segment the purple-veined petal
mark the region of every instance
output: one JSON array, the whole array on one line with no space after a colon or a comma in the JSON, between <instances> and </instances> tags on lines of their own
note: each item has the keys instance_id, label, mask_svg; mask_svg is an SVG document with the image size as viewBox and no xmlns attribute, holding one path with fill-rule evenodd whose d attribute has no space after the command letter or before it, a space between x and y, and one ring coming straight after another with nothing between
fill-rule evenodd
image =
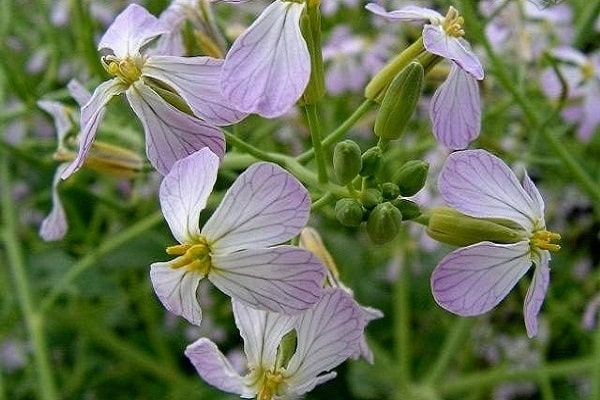
<instances>
[{"instance_id":1,"label":"purple-veined petal","mask_svg":"<svg viewBox=\"0 0 600 400\"><path fill-rule=\"evenodd\" d=\"M442 21L444 17L436 11L422 7L411 5L406 6L400 9L387 12L381 5L374 3L369 3L364 7L369 11L375 14L386 18L392 21L415 21L428 20L432 22L438 22Z\"/></svg>"},{"instance_id":2,"label":"purple-veined petal","mask_svg":"<svg viewBox=\"0 0 600 400\"><path fill-rule=\"evenodd\" d=\"M234 42L226 57L222 72L221 87L224 95L228 102L243 112L256 113L269 118L280 116L292 108L303 93L309 80L311 66L308 48L300 30L299 20L305 5L301 3L277 1L267 7L255 22L241 35Z\"/></svg>"},{"instance_id":3,"label":"purple-veined petal","mask_svg":"<svg viewBox=\"0 0 600 400\"><path fill-rule=\"evenodd\" d=\"M527 241L510 244L497 244L490 242L482 242L466 247L457 249L444 257L436 267L431 277L431 284L433 296L437 303L443 308L453 313L463 316L473 316L486 313L500 303L527 271L531 267L532 261L529 255L529 245Z\"/></svg>"},{"instance_id":4,"label":"purple-veined petal","mask_svg":"<svg viewBox=\"0 0 600 400\"><path fill-rule=\"evenodd\" d=\"M101 39L97 50L108 49L113 51L114 55L120 59L139 54L141 48L151 40L164 33L168 33L168 29L162 25L160 21L141 6L136 4L131 4L120 13L109 27Z\"/></svg>"},{"instance_id":5,"label":"purple-veined petal","mask_svg":"<svg viewBox=\"0 0 600 400\"><path fill-rule=\"evenodd\" d=\"M447 147L454 150L466 148L472 140L479 136L481 123L481 110L479 88L476 80L453 64L446 80L436 91L431 99L430 110L430 117L433 127L433 132L438 142Z\"/></svg>"},{"instance_id":6,"label":"purple-veined petal","mask_svg":"<svg viewBox=\"0 0 600 400\"><path fill-rule=\"evenodd\" d=\"M61 164L57 169L54 176L52 186L52 208L50 212L42 222L39 233L43 240L48 241L53 241L62 239L65 235L68 229L68 225L64 209L58 193L58 186L62 173L66 167L66 164Z\"/></svg>"},{"instance_id":7,"label":"purple-veined petal","mask_svg":"<svg viewBox=\"0 0 600 400\"><path fill-rule=\"evenodd\" d=\"M199 221L200 213L204 209L208 198L216 181L219 164L219 158L206 147L176 162L161 183L159 194L162 212L175 238L181 243L189 243L200 236Z\"/></svg>"},{"instance_id":8,"label":"purple-veined petal","mask_svg":"<svg viewBox=\"0 0 600 400\"><path fill-rule=\"evenodd\" d=\"M265 247L281 243L290 239L299 233L308 220L310 207L310 200L308 192L297 179L276 164L260 162L254 164L238 177L226 194L222 202L202 229L202 233L208 240L214 253L230 253L241 249Z\"/></svg>"},{"instance_id":9,"label":"purple-veined petal","mask_svg":"<svg viewBox=\"0 0 600 400\"><path fill-rule=\"evenodd\" d=\"M522 185L525 191L532 200L533 204L532 209L539 213L535 217L542 222L544 219L544 213L545 205L542 197L539 191L529 176L526 171L524 173Z\"/></svg>"},{"instance_id":10,"label":"purple-veined petal","mask_svg":"<svg viewBox=\"0 0 600 400\"><path fill-rule=\"evenodd\" d=\"M242 250L229 254L212 254L212 268L207 277L216 287L229 296L255 308L292 315L307 309L314 305L321 297L325 270L319 259L310 252L293 246L280 246L272 248Z\"/></svg>"},{"instance_id":11,"label":"purple-veined petal","mask_svg":"<svg viewBox=\"0 0 600 400\"><path fill-rule=\"evenodd\" d=\"M71 97L77 102L80 107L82 107L90 101L92 94L85 86L75 79L71 79L67 84L67 88Z\"/></svg>"},{"instance_id":12,"label":"purple-veined petal","mask_svg":"<svg viewBox=\"0 0 600 400\"><path fill-rule=\"evenodd\" d=\"M235 370L227 359L213 342L206 338L201 338L186 347L185 354L191 362L202 379L213 386L225 392L243 395L243 379Z\"/></svg>"},{"instance_id":13,"label":"purple-veined petal","mask_svg":"<svg viewBox=\"0 0 600 400\"><path fill-rule=\"evenodd\" d=\"M274 366L276 361L277 349L284 335L288 333L293 327L295 321L295 317L279 313L275 313L257 309L250 307L239 301L232 299L232 305L235 322L239 330L244 342L244 352L246 356L247 364L250 369L263 366Z\"/></svg>"},{"instance_id":14,"label":"purple-veined petal","mask_svg":"<svg viewBox=\"0 0 600 400\"><path fill-rule=\"evenodd\" d=\"M374 360L373 353L369 346L365 335L363 334L359 343L359 347L357 352L351 358L356 358L361 357L370 364L373 364ZM365 325L367 325L370 321L381 318L384 316L383 312L378 309L366 306L360 306L363 313L363 316L365 320Z\"/></svg>"},{"instance_id":15,"label":"purple-veined petal","mask_svg":"<svg viewBox=\"0 0 600 400\"><path fill-rule=\"evenodd\" d=\"M106 104L115 96L126 90L125 84L119 78L115 78L101 84L96 88L89 101L81 110L81 132L79 136L79 149L77 157L69 165L62 174L61 178L66 179L82 166L94 140L98 126L104 115Z\"/></svg>"},{"instance_id":16,"label":"purple-veined petal","mask_svg":"<svg viewBox=\"0 0 600 400\"><path fill-rule=\"evenodd\" d=\"M537 210L534 202L525 191L514 174L502 160L484 150L467 150L452 153L448 158L440 174L438 181L438 187L442 197L448 205L463 213L474 217L485 218L501 218L510 220L520 224L525 230L531 230L537 221L537 217L541 212Z\"/></svg>"},{"instance_id":17,"label":"purple-veined petal","mask_svg":"<svg viewBox=\"0 0 600 400\"><path fill-rule=\"evenodd\" d=\"M69 107L59 102L50 100L40 100L36 102L37 106L52 116L57 135L58 147L59 149L65 147L64 141L67 135L74 127Z\"/></svg>"},{"instance_id":18,"label":"purple-veined petal","mask_svg":"<svg viewBox=\"0 0 600 400\"><path fill-rule=\"evenodd\" d=\"M550 274L549 264L550 258L550 253L546 250L541 250L539 256L539 261L536 261L536 266L532 280L528 289L524 303L524 316L527 333L529 339L537 335L537 316L540 310L546 295L549 284Z\"/></svg>"},{"instance_id":19,"label":"purple-veined petal","mask_svg":"<svg viewBox=\"0 0 600 400\"><path fill-rule=\"evenodd\" d=\"M482 80L484 76L483 66L465 39L448 36L440 25L425 25L423 31L424 47L430 52L453 61L462 69L478 80Z\"/></svg>"},{"instance_id":20,"label":"purple-veined petal","mask_svg":"<svg viewBox=\"0 0 600 400\"><path fill-rule=\"evenodd\" d=\"M321 373L332 369L356 353L363 333L365 322L363 312L354 300L344 291L340 289L327 289L318 303L314 307L300 315L296 326L297 334L297 348L288 365L287 372L288 377L287 381L294 394L302 394L312 390L319 381L314 379Z\"/></svg>"},{"instance_id":21,"label":"purple-veined petal","mask_svg":"<svg viewBox=\"0 0 600 400\"><path fill-rule=\"evenodd\" d=\"M580 140L584 142L588 142L596 131L600 123L600 114L598 111L600 108L600 84L597 82L590 82L587 86L585 91L583 101L581 106L583 115L583 118L579 121L579 125L577 129L577 135Z\"/></svg>"},{"instance_id":22,"label":"purple-veined petal","mask_svg":"<svg viewBox=\"0 0 600 400\"><path fill-rule=\"evenodd\" d=\"M152 264L150 272L151 281L157 296L165 308L172 313L183 317L191 323L195 325L200 325L202 318L202 312L197 297L196 293L199 283L203 276L196 272L190 272L186 267L176 268L172 268L170 262L158 262Z\"/></svg>"},{"instance_id":23,"label":"purple-veined petal","mask_svg":"<svg viewBox=\"0 0 600 400\"><path fill-rule=\"evenodd\" d=\"M142 70L144 76L148 76L163 82L172 87L188 104L196 116L216 125L228 125L243 119L246 115L230 106L222 95L220 89L220 83L223 61L209 57L186 57L164 56L154 56L148 58Z\"/></svg>"},{"instance_id":24,"label":"purple-veined petal","mask_svg":"<svg viewBox=\"0 0 600 400\"><path fill-rule=\"evenodd\" d=\"M131 107L142 123L146 137L146 149L148 158L154 167L163 175L167 174L170 169L175 162L200 149L207 147L220 158L224 156L225 142L222 132L216 127L176 109L167 103L155 92L141 81L136 81L126 92Z\"/></svg>"}]
</instances>

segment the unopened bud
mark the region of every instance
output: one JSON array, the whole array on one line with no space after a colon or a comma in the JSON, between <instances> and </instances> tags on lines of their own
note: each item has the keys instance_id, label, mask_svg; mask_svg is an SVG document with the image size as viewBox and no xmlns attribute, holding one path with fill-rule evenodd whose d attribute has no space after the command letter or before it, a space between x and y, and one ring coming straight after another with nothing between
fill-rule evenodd
<instances>
[{"instance_id":1,"label":"unopened bud","mask_svg":"<svg viewBox=\"0 0 600 400\"><path fill-rule=\"evenodd\" d=\"M333 166L335 175L338 181L342 185L346 185L352 181L358 174L362 168L362 164L360 147L354 141L348 140L340 142L335 146L333 156Z\"/></svg>"},{"instance_id":2,"label":"unopened bud","mask_svg":"<svg viewBox=\"0 0 600 400\"><path fill-rule=\"evenodd\" d=\"M422 214L419 205L412 201L407 199L399 198L392 201L392 203L402 214L404 220L411 220L418 217Z\"/></svg>"},{"instance_id":3,"label":"unopened bud","mask_svg":"<svg viewBox=\"0 0 600 400\"><path fill-rule=\"evenodd\" d=\"M335 207L335 214L337 219L341 224L345 226L352 227L359 226L363 219L363 207L357 200L349 198L345 198L337 201Z\"/></svg>"},{"instance_id":4,"label":"unopened bud","mask_svg":"<svg viewBox=\"0 0 600 400\"><path fill-rule=\"evenodd\" d=\"M384 244L394 239L399 232L402 219L402 215L400 211L389 202L385 202L376 206L371 212L367 221L367 232L371 240L376 244Z\"/></svg>"},{"instance_id":5,"label":"unopened bud","mask_svg":"<svg viewBox=\"0 0 600 400\"><path fill-rule=\"evenodd\" d=\"M382 187L382 195L384 200L390 200L390 201L395 199L400 195L400 191L399 186L392 182L387 182L383 184L382 183L381 189Z\"/></svg>"},{"instance_id":6,"label":"unopened bud","mask_svg":"<svg viewBox=\"0 0 600 400\"><path fill-rule=\"evenodd\" d=\"M429 165L427 162L420 160L410 160L400 167L400 169L396 172L394 180L400 189L400 193L404 196L412 196L422 189L426 181Z\"/></svg>"},{"instance_id":7,"label":"unopened bud","mask_svg":"<svg viewBox=\"0 0 600 400\"><path fill-rule=\"evenodd\" d=\"M313 253L321 260L328 271L328 278L331 274L336 281L339 277L339 273L335 261L325 246L318 232L314 229L310 227L305 227L301 232L299 236L299 247L306 249Z\"/></svg>"},{"instance_id":8,"label":"unopened bud","mask_svg":"<svg viewBox=\"0 0 600 400\"><path fill-rule=\"evenodd\" d=\"M421 94L422 85L424 78L424 70L422 65L418 61L413 61L406 66L392 81L384 96L374 127L374 131L377 136L383 139L392 140L400 138L406 128L411 117L415 110Z\"/></svg>"},{"instance_id":9,"label":"unopened bud","mask_svg":"<svg viewBox=\"0 0 600 400\"><path fill-rule=\"evenodd\" d=\"M304 93L299 102L300 105L309 104L314 104L320 100L324 95L325 91L323 59L321 45L321 18L318 3L313 1L308 4L300 19L301 33L307 45L310 56L311 66L311 72L309 80Z\"/></svg>"},{"instance_id":10,"label":"unopened bud","mask_svg":"<svg viewBox=\"0 0 600 400\"><path fill-rule=\"evenodd\" d=\"M375 146L365 151L362 155L362 168L359 174L363 177L376 176L380 171L382 167L383 163L383 153L380 147Z\"/></svg>"},{"instance_id":11,"label":"unopened bud","mask_svg":"<svg viewBox=\"0 0 600 400\"><path fill-rule=\"evenodd\" d=\"M383 201L383 197L382 193L379 189L375 188L368 188L364 190L364 191L361 197L361 201L364 207L368 209L372 209Z\"/></svg>"}]
</instances>

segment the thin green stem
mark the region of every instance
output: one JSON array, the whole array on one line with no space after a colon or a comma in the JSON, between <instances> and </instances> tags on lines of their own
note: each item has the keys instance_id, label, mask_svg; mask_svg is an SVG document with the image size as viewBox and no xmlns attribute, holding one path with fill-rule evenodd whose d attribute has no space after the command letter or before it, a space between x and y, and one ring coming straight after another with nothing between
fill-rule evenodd
<instances>
[{"instance_id":1,"label":"thin green stem","mask_svg":"<svg viewBox=\"0 0 600 400\"><path fill-rule=\"evenodd\" d=\"M40 399L49 400L56 400L58 397L50 365L47 345L44 334L42 314L35 311L33 301L23 258L23 254L17 234L16 218L18 214L14 207L14 202L11 196L11 182L8 162L10 158L5 152L1 157L0 172L0 181L2 197L2 214L4 218L4 224L2 232L2 236L8 259L9 268L13 277L17 298L33 348L33 355L38 377L38 394Z\"/></svg>"},{"instance_id":2,"label":"thin green stem","mask_svg":"<svg viewBox=\"0 0 600 400\"><path fill-rule=\"evenodd\" d=\"M322 140L321 145L324 150L329 146L338 141L356 124L358 120L364 116L375 103L374 100L366 99L343 123L330 134ZM296 157L296 160L301 163L305 163L312 159L315 155L315 149L311 149Z\"/></svg>"},{"instance_id":3,"label":"thin green stem","mask_svg":"<svg viewBox=\"0 0 600 400\"><path fill-rule=\"evenodd\" d=\"M600 324L597 324L596 329L594 336L594 356L595 362L592 370L591 383L592 381L591 399L600 399Z\"/></svg>"},{"instance_id":4,"label":"thin green stem","mask_svg":"<svg viewBox=\"0 0 600 400\"><path fill-rule=\"evenodd\" d=\"M155 212L146 217L117 234L109 238L98 247L89 253L72 266L69 270L42 301L40 308L42 312L49 310L60 296L76 278L92 266L100 259L107 254L146 232L158 224L164 219L160 211Z\"/></svg>"},{"instance_id":5,"label":"thin green stem","mask_svg":"<svg viewBox=\"0 0 600 400\"><path fill-rule=\"evenodd\" d=\"M574 47L582 49L594 35L589 34L593 31L593 27L600 13L600 0L588 0L585 4L583 11L579 14L579 18L574 25L575 31Z\"/></svg>"},{"instance_id":6,"label":"thin green stem","mask_svg":"<svg viewBox=\"0 0 600 400\"><path fill-rule=\"evenodd\" d=\"M423 382L427 384L436 384L447 370L453 356L455 356L458 349L467 338L466 334L471 326L474 319L466 318L458 318L452 329L446 338L442 348L434 364L424 379Z\"/></svg>"},{"instance_id":7,"label":"thin green stem","mask_svg":"<svg viewBox=\"0 0 600 400\"><path fill-rule=\"evenodd\" d=\"M404 248L396 252L396 259L399 270L399 275L394 286L394 325L395 357L397 361L398 367L397 371L399 380L400 392L404 392L409 388L411 381L411 356L410 319L409 288L410 272L407 260L407 252Z\"/></svg>"},{"instance_id":8,"label":"thin green stem","mask_svg":"<svg viewBox=\"0 0 600 400\"><path fill-rule=\"evenodd\" d=\"M305 107L306 115L314 151L317 168L317 174L319 183L326 184L328 180L327 168L323 148L321 141L321 129L316 104L306 104Z\"/></svg>"}]
</instances>

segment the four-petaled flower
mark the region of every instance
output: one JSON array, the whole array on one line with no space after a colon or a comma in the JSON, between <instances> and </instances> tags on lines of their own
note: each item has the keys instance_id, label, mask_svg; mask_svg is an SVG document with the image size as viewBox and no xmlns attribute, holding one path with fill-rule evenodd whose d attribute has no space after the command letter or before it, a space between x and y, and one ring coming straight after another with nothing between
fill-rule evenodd
<instances>
[{"instance_id":1,"label":"four-petaled flower","mask_svg":"<svg viewBox=\"0 0 600 400\"><path fill-rule=\"evenodd\" d=\"M556 251L561 247L551 242L560 239L560 235L546 230L544 215L544 202L537 188L525 173L522 186L515 175L502 160L483 150L466 150L451 154L441 172L438 182L440 193L447 204L462 213L472 217L492 220L513 230L519 239L508 243L498 243L483 241L454 251L442 259L431 276L432 293L437 303L447 310L462 316L480 315L492 309L499 303L535 263L535 271L524 302L524 318L528 336L533 337L537 332L537 317L548 287L550 251Z\"/></svg>"},{"instance_id":2,"label":"four-petaled flower","mask_svg":"<svg viewBox=\"0 0 600 400\"><path fill-rule=\"evenodd\" d=\"M244 341L244 351L246 355L248 371L246 375L240 376L213 342L203 337L187 347L185 354L189 358L199 374L206 382L224 391L237 394L245 398L255 398L262 400L297 398L313 389L317 385L336 377L336 372L323 373L332 369L356 353L364 327L364 319L361 310L352 298L341 289L327 289L318 303L312 308L295 317L253 309L233 300L233 310L236 324Z\"/></svg>"},{"instance_id":3,"label":"four-petaled flower","mask_svg":"<svg viewBox=\"0 0 600 400\"><path fill-rule=\"evenodd\" d=\"M81 108L81 133L78 157L63 171L62 178L66 179L82 165L93 141L107 104L114 96L125 93L131 107L142 123L146 135L147 155L153 166L162 174L166 174L175 161L207 146L219 156L223 156L225 145L223 135L215 125L226 125L240 120L245 115L231 108L220 93L218 86L223 61L207 57L183 57L163 55L144 55L144 49L152 40L169 31L159 20L139 5L133 4L120 13L101 39L98 48L109 50L113 53L102 57L102 63L107 72L115 78L98 85L88 103ZM188 112L183 112L178 107Z\"/></svg>"},{"instance_id":4,"label":"four-petaled flower","mask_svg":"<svg viewBox=\"0 0 600 400\"><path fill-rule=\"evenodd\" d=\"M197 325L201 323L201 313L196 294L199 281L205 277L226 294L252 307L288 314L295 314L314 305L321 296L325 270L321 262L309 251L290 245L274 246L293 238L305 225L309 217L310 200L306 189L292 176L277 165L263 162L254 164L241 174L229 189L220 205L200 230L199 218L217 177L219 158L208 149L205 148L175 163L161 184L159 194L162 211L173 234L180 244L167 248L167 254L179 256L172 261L154 263L151 267L151 279L156 293L167 309Z\"/></svg>"},{"instance_id":5,"label":"four-petaled flower","mask_svg":"<svg viewBox=\"0 0 600 400\"><path fill-rule=\"evenodd\" d=\"M379 5L370 2L366 7L369 11L394 21L414 21L429 20L429 24L424 25L422 36L425 49L429 52L452 61L453 65L446 81L437 89L432 98L430 110L430 117L433 127L433 132L439 142L450 149L464 149L480 134L481 115L479 90L477 80L484 79L484 71L481 63L469 44L463 37L465 33L462 27L464 21L456 9L451 6L445 17L433 10L416 6L407 6L401 9L389 12Z\"/></svg>"}]
</instances>

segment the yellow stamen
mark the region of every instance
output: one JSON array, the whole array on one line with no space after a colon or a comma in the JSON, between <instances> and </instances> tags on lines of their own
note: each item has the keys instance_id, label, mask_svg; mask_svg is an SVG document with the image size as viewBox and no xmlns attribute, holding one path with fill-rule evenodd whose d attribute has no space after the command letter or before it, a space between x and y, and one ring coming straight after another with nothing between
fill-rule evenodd
<instances>
[{"instance_id":1,"label":"yellow stamen","mask_svg":"<svg viewBox=\"0 0 600 400\"><path fill-rule=\"evenodd\" d=\"M540 230L535 232L530 240L531 247L542 250L555 251L559 251L561 247L557 244L551 243L554 241L559 241L561 238L560 234L544 230Z\"/></svg>"},{"instance_id":2,"label":"yellow stamen","mask_svg":"<svg viewBox=\"0 0 600 400\"><path fill-rule=\"evenodd\" d=\"M120 78L124 83L131 84L141 77L141 71L137 60L133 58L127 57L124 59L119 59L112 55L102 57L101 61L103 66L110 75Z\"/></svg>"},{"instance_id":3,"label":"yellow stamen","mask_svg":"<svg viewBox=\"0 0 600 400\"><path fill-rule=\"evenodd\" d=\"M169 246L166 250L167 254L179 256L170 262L172 268L176 269L178 268L185 267L190 271L194 271L202 273L204 275L208 274L212 266L211 259L210 248L205 240L202 236L196 244L184 244Z\"/></svg>"},{"instance_id":4,"label":"yellow stamen","mask_svg":"<svg viewBox=\"0 0 600 400\"><path fill-rule=\"evenodd\" d=\"M443 28L447 35L454 37L461 37L465 35L465 31L462 27L464 23L464 19L455 8L451 6L448 11L444 19Z\"/></svg>"},{"instance_id":5,"label":"yellow stamen","mask_svg":"<svg viewBox=\"0 0 600 400\"><path fill-rule=\"evenodd\" d=\"M276 393L279 385L284 379L282 373L275 373L271 371L267 371L257 394L257 400L271 400Z\"/></svg>"}]
</instances>

